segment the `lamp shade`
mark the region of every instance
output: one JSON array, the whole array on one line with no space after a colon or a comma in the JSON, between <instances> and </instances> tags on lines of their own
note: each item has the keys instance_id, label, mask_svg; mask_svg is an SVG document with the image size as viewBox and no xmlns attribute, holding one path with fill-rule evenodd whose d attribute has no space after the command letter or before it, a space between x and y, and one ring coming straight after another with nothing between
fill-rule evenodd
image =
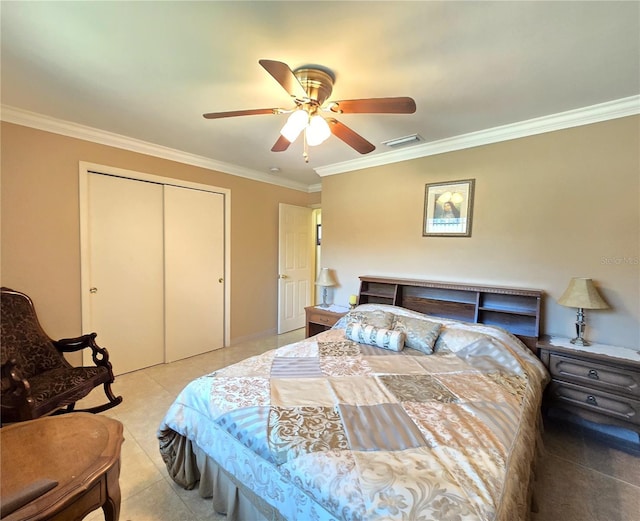
<instances>
[{"instance_id":1,"label":"lamp shade","mask_svg":"<svg viewBox=\"0 0 640 521\"><path fill-rule=\"evenodd\" d=\"M602 298L593 283L592 279L586 278L572 278L567 288L563 294L558 300L558 304L568 307L590 309L606 309L610 307Z\"/></svg>"},{"instance_id":2,"label":"lamp shade","mask_svg":"<svg viewBox=\"0 0 640 521\"><path fill-rule=\"evenodd\" d=\"M337 285L337 281L331 272L328 268L322 268L318 277L315 283L316 285L321 286L328 287Z\"/></svg>"}]
</instances>

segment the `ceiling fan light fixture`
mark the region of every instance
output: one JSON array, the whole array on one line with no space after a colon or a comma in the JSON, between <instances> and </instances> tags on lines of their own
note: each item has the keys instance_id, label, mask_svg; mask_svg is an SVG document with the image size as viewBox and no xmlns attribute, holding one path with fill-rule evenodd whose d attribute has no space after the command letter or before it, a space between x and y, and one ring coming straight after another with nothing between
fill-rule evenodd
<instances>
[{"instance_id":1,"label":"ceiling fan light fixture","mask_svg":"<svg viewBox=\"0 0 640 521\"><path fill-rule=\"evenodd\" d=\"M294 142L302 131L307 127L309 120L309 116L307 111L303 109L297 109L289 117L286 123L279 133L290 142Z\"/></svg>"},{"instance_id":2,"label":"ceiling fan light fixture","mask_svg":"<svg viewBox=\"0 0 640 521\"><path fill-rule=\"evenodd\" d=\"M326 120L321 115L315 115L310 118L309 124L306 130L306 138L309 146L316 146L326 141L331 134L330 128Z\"/></svg>"},{"instance_id":3,"label":"ceiling fan light fixture","mask_svg":"<svg viewBox=\"0 0 640 521\"><path fill-rule=\"evenodd\" d=\"M308 146L316 146L322 144L331 134L361 154L367 154L374 151L376 147L356 132L333 117L324 118L318 114L320 111L335 114L413 114L416 110L415 101L409 97L394 97L350 99L325 103L331 95L336 75L329 69L320 65L308 65L292 70L285 62L260 58L259 63L293 99L295 106L292 110L281 108L266 108L207 113L202 115L207 119L215 119L242 116L270 114L275 115L290 114L271 150L273 152L285 152L304 130L303 157L308 162ZM388 146L399 146L419 141L414 136L385 142Z\"/></svg>"}]
</instances>

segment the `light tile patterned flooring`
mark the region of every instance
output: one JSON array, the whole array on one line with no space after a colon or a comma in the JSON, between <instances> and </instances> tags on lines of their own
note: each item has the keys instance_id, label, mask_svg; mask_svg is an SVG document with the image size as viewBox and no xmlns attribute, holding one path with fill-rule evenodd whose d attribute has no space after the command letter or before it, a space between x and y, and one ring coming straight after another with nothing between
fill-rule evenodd
<instances>
[{"instance_id":1,"label":"light tile patterned flooring","mask_svg":"<svg viewBox=\"0 0 640 521\"><path fill-rule=\"evenodd\" d=\"M214 513L208 501L201 499L196 491L186 491L177 486L169 477L159 453L156 431L167 409L184 386L194 378L243 359L304 338L304 329L285 334L269 336L187 359L118 376L113 387L115 392L125 397L122 404L104 414L119 420L124 424L125 441L122 447L122 464L120 481L122 496L120 521L223 521L225 517ZM640 521L640 457L607 447L579 430L567 429L563 423L549 423L544 431L545 453L537 473L536 495L539 509L531 521ZM101 390L96 390L78 404L78 408L101 402L104 397ZM103 520L102 511L94 511L86 519L90 521Z\"/></svg>"}]
</instances>

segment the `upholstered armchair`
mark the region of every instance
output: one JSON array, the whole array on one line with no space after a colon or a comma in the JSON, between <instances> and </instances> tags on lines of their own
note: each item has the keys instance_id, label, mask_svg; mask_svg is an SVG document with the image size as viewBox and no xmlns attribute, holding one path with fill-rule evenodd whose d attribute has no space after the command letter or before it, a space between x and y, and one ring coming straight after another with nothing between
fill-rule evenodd
<instances>
[{"instance_id":1,"label":"upholstered armchair","mask_svg":"<svg viewBox=\"0 0 640 521\"><path fill-rule=\"evenodd\" d=\"M4 287L0 289L1 328L0 343L1 401L0 419L3 424L34 419L45 415L74 411L75 403L96 387L102 384L108 400L106 404L82 410L94 413L110 409L123 401L121 396L115 397L110 387L114 380L114 374L107 350L98 346L95 341L96 332L76 338L54 341L44 332L38 320L33 303L26 294ZM62 354L79 351L86 348L91 349L94 367L72 367Z\"/></svg>"}]
</instances>

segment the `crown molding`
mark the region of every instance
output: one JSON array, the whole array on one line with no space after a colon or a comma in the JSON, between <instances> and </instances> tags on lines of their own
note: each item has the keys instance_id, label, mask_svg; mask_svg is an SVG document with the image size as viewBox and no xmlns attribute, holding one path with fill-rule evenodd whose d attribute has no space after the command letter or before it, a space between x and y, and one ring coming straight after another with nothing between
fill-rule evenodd
<instances>
[{"instance_id":1,"label":"crown molding","mask_svg":"<svg viewBox=\"0 0 640 521\"><path fill-rule=\"evenodd\" d=\"M315 168L316 173L322 177L367 168L459 150L555 131L604 121L639 114L640 110L640 94L591 106L483 130L427 143L399 150Z\"/></svg>"},{"instance_id":2,"label":"crown molding","mask_svg":"<svg viewBox=\"0 0 640 521\"><path fill-rule=\"evenodd\" d=\"M0 120L49 132L156 157L169 160L266 183L305 192L321 191L321 184L308 185L290 180L276 178L261 172L214 160L201 156L106 131L24 110L2 104L0 112Z\"/></svg>"},{"instance_id":3,"label":"crown molding","mask_svg":"<svg viewBox=\"0 0 640 521\"><path fill-rule=\"evenodd\" d=\"M318 167L313 170L321 177L454 151L575 127L633 115L640 114L640 94L591 106L483 130L372 156ZM0 120L37 129L182 163L249 179L309 193L322 191L321 183L309 185L285 179L278 179L264 173L121 135L4 105L0 108Z\"/></svg>"}]
</instances>

